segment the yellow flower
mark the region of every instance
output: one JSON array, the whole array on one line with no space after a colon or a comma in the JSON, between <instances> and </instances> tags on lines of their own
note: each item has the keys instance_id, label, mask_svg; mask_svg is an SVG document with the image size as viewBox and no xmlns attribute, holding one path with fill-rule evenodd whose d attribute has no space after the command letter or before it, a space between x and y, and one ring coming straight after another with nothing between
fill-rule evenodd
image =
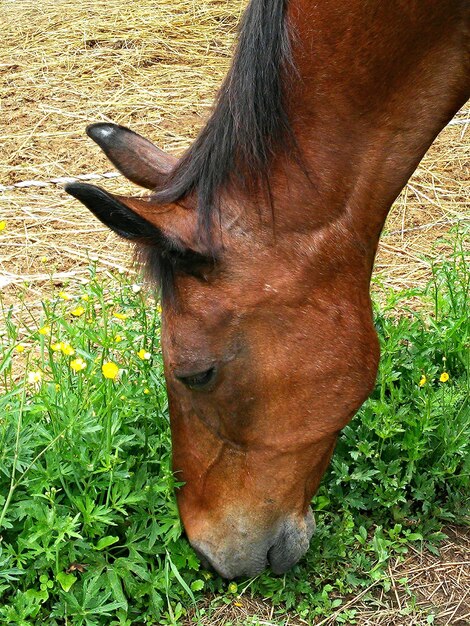
<instances>
[{"instance_id":1,"label":"yellow flower","mask_svg":"<svg viewBox=\"0 0 470 626\"><path fill-rule=\"evenodd\" d=\"M150 390L147 388L144 389L144 394L148 395L149 393L150 395Z\"/></svg>"},{"instance_id":2,"label":"yellow flower","mask_svg":"<svg viewBox=\"0 0 470 626\"><path fill-rule=\"evenodd\" d=\"M427 380L426 376L423 374L419 382L419 386L422 387L426 384Z\"/></svg>"},{"instance_id":3,"label":"yellow flower","mask_svg":"<svg viewBox=\"0 0 470 626\"><path fill-rule=\"evenodd\" d=\"M441 375L439 380L444 383L448 381L449 379L449 374L447 372L443 372Z\"/></svg>"},{"instance_id":4,"label":"yellow flower","mask_svg":"<svg viewBox=\"0 0 470 626\"><path fill-rule=\"evenodd\" d=\"M78 317L84 314L85 313L85 309L82 307L80 306L71 311L71 314L76 317Z\"/></svg>"},{"instance_id":5,"label":"yellow flower","mask_svg":"<svg viewBox=\"0 0 470 626\"><path fill-rule=\"evenodd\" d=\"M17 353L23 353L25 351L26 347L24 344L18 344L15 349Z\"/></svg>"},{"instance_id":6,"label":"yellow flower","mask_svg":"<svg viewBox=\"0 0 470 626\"><path fill-rule=\"evenodd\" d=\"M102 372L105 378L114 380L118 377L120 370L120 369L115 363L111 362L108 362L103 364L102 368Z\"/></svg>"},{"instance_id":7,"label":"yellow flower","mask_svg":"<svg viewBox=\"0 0 470 626\"><path fill-rule=\"evenodd\" d=\"M122 341L122 336L118 335L116 335L114 339L115 342L118 343Z\"/></svg>"},{"instance_id":8,"label":"yellow flower","mask_svg":"<svg viewBox=\"0 0 470 626\"><path fill-rule=\"evenodd\" d=\"M141 360L147 360L151 359L151 354L143 349L141 349L137 354Z\"/></svg>"},{"instance_id":9,"label":"yellow flower","mask_svg":"<svg viewBox=\"0 0 470 626\"><path fill-rule=\"evenodd\" d=\"M48 257L46 256L42 256L41 258L40 256L40 261L43 263L47 263L48 261Z\"/></svg>"},{"instance_id":10,"label":"yellow flower","mask_svg":"<svg viewBox=\"0 0 470 626\"><path fill-rule=\"evenodd\" d=\"M39 334L43 336L49 336L51 331L51 327L49 326L45 326L39 329Z\"/></svg>"},{"instance_id":11,"label":"yellow flower","mask_svg":"<svg viewBox=\"0 0 470 626\"><path fill-rule=\"evenodd\" d=\"M60 349L63 353L64 355L69 356L73 356L75 353L75 351L70 344L68 344L61 342L60 345Z\"/></svg>"},{"instance_id":12,"label":"yellow flower","mask_svg":"<svg viewBox=\"0 0 470 626\"><path fill-rule=\"evenodd\" d=\"M127 314L115 313L114 312L114 317L120 320L127 320L127 319L129 316Z\"/></svg>"},{"instance_id":13,"label":"yellow flower","mask_svg":"<svg viewBox=\"0 0 470 626\"><path fill-rule=\"evenodd\" d=\"M60 389L60 384L55 384L55 390L57 393Z\"/></svg>"},{"instance_id":14,"label":"yellow flower","mask_svg":"<svg viewBox=\"0 0 470 626\"><path fill-rule=\"evenodd\" d=\"M76 372L83 371L86 367L86 362L81 358L77 358L70 363L70 367Z\"/></svg>"},{"instance_id":15,"label":"yellow flower","mask_svg":"<svg viewBox=\"0 0 470 626\"><path fill-rule=\"evenodd\" d=\"M238 587L236 583L233 582L228 585L228 591L233 594L237 593L238 589Z\"/></svg>"},{"instance_id":16,"label":"yellow flower","mask_svg":"<svg viewBox=\"0 0 470 626\"><path fill-rule=\"evenodd\" d=\"M58 294L61 299L68 301L72 299L72 296L63 291L62 291Z\"/></svg>"},{"instance_id":17,"label":"yellow flower","mask_svg":"<svg viewBox=\"0 0 470 626\"><path fill-rule=\"evenodd\" d=\"M51 350L55 352L57 352L61 351L63 344L62 342L58 343L51 344Z\"/></svg>"},{"instance_id":18,"label":"yellow flower","mask_svg":"<svg viewBox=\"0 0 470 626\"><path fill-rule=\"evenodd\" d=\"M162 308L160 304L158 305L157 306L157 311L160 315L162 312Z\"/></svg>"},{"instance_id":19,"label":"yellow flower","mask_svg":"<svg viewBox=\"0 0 470 626\"><path fill-rule=\"evenodd\" d=\"M5 220L1 220L3 221L0 221L0 232L4 231L6 228L7 224Z\"/></svg>"},{"instance_id":20,"label":"yellow flower","mask_svg":"<svg viewBox=\"0 0 470 626\"><path fill-rule=\"evenodd\" d=\"M82 300L86 302L88 302L90 300L90 296L87 294L83 294L81 297Z\"/></svg>"},{"instance_id":21,"label":"yellow flower","mask_svg":"<svg viewBox=\"0 0 470 626\"><path fill-rule=\"evenodd\" d=\"M37 384L41 382L42 378L42 373L39 371L35 372L29 372L28 375L28 383L31 384Z\"/></svg>"}]
</instances>

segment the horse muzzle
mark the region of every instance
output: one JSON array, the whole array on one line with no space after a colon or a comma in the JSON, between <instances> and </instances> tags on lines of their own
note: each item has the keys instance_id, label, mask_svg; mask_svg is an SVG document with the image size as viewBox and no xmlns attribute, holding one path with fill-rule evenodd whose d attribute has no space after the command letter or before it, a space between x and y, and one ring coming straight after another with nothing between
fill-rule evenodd
<instances>
[{"instance_id":1,"label":"horse muzzle","mask_svg":"<svg viewBox=\"0 0 470 626\"><path fill-rule=\"evenodd\" d=\"M273 573L279 575L285 573L297 563L304 555L308 549L310 541L315 529L315 522L311 509L303 518L289 516L276 525L274 532L270 532L260 539L253 540L252 534L246 530L246 525L242 522L238 521L239 532L235 534L231 533L231 538L217 539L190 539L190 543L201 560L203 567L214 569L223 578L230 579L241 577L254 577L270 566ZM231 527L235 525L232 520Z\"/></svg>"}]
</instances>

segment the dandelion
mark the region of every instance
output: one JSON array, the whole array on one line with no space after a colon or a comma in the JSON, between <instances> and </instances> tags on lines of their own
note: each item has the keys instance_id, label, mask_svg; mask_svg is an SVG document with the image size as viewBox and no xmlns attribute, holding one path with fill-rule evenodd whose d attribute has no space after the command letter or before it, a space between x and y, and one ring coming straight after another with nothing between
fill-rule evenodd
<instances>
[{"instance_id":1,"label":"dandelion","mask_svg":"<svg viewBox=\"0 0 470 626\"><path fill-rule=\"evenodd\" d=\"M150 360L151 358L151 354L143 349L141 349L137 354L141 360Z\"/></svg>"},{"instance_id":2,"label":"dandelion","mask_svg":"<svg viewBox=\"0 0 470 626\"><path fill-rule=\"evenodd\" d=\"M70 368L76 372L79 372L85 369L86 369L86 363L82 358L78 358L74 360L70 363Z\"/></svg>"},{"instance_id":3,"label":"dandelion","mask_svg":"<svg viewBox=\"0 0 470 626\"><path fill-rule=\"evenodd\" d=\"M45 336L49 336L51 332L51 327L49 326L45 326L41 328L38 331L40 335Z\"/></svg>"},{"instance_id":4,"label":"dandelion","mask_svg":"<svg viewBox=\"0 0 470 626\"><path fill-rule=\"evenodd\" d=\"M68 301L72 299L72 296L64 291L60 291L58 295L61 299Z\"/></svg>"},{"instance_id":5,"label":"dandelion","mask_svg":"<svg viewBox=\"0 0 470 626\"><path fill-rule=\"evenodd\" d=\"M161 316L162 312L162 308L160 304L158 305L157 306L157 311Z\"/></svg>"},{"instance_id":6,"label":"dandelion","mask_svg":"<svg viewBox=\"0 0 470 626\"><path fill-rule=\"evenodd\" d=\"M44 264L48 262L48 257L46 256L41 256L40 259L40 261Z\"/></svg>"},{"instance_id":7,"label":"dandelion","mask_svg":"<svg viewBox=\"0 0 470 626\"><path fill-rule=\"evenodd\" d=\"M18 344L15 348L16 352L21 354L22 353L25 351L26 347L24 344Z\"/></svg>"},{"instance_id":8,"label":"dandelion","mask_svg":"<svg viewBox=\"0 0 470 626\"><path fill-rule=\"evenodd\" d=\"M120 370L120 369L115 363L111 362L107 362L103 364L102 369L103 376L108 379L110 379L114 380L118 377Z\"/></svg>"},{"instance_id":9,"label":"dandelion","mask_svg":"<svg viewBox=\"0 0 470 626\"><path fill-rule=\"evenodd\" d=\"M59 383L58 385L56 382L55 387L55 391L57 392L59 391L61 387Z\"/></svg>"},{"instance_id":10,"label":"dandelion","mask_svg":"<svg viewBox=\"0 0 470 626\"><path fill-rule=\"evenodd\" d=\"M83 307L79 306L73 310L72 309L71 314L76 317L80 317L81 316L85 313L85 309Z\"/></svg>"},{"instance_id":11,"label":"dandelion","mask_svg":"<svg viewBox=\"0 0 470 626\"><path fill-rule=\"evenodd\" d=\"M145 388L144 390L144 394L146 395L150 394L150 392L149 388Z\"/></svg>"},{"instance_id":12,"label":"dandelion","mask_svg":"<svg viewBox=\"0 0 470 626\"><path fill-rule=\"evenodd\" d=\"M116 335L114 339L115 342L118 343L122 341L122 336L120 335Z\"/></svg>"},{"instance_id":13,"label":"dandelion","mask_svg":"<svg viewBox=\"0 0 470 626\"><path fill-rule=\"evenodd\" d=\"M119 313L114 313L113 316L118 319L121 320L127 320L129 316L130 315Z\"/></svg>"},{"instance_id":14,"label":"dandelion","mask_svg":"<svg viewBox=\"0 0 470 626\"><path fill-rule=\"evenodd\" d=\"M31 384L37 384L41 382L42 378L42 374L39 370L35 372L29 372L28 375L28 383Z\"/></svg>"},{"instance_id":15,"label":"dandelion","mask_svg":"<svg viewBox=\"0 0 470 626\"><path fill-rule=\"evenodd\" d=\"M419 382L419 386L422 387L426 384L427 380L426 376L423 374Z\"/></svg>"},{"instance_id":16,"label":"dandelion","mask_svg":"<svg viewBox=\"0 0 470 626\"><path fill-rule=\"evenodd\" d=\"M442 372L442 373L439 380L443 383L447 382L449 379L450 378L448 373L446 372Z\"/></svg>"},{"instance_id":17,"label":"dandelion","mask_svg":"<svg viewBox=\"0 0 470 626\"><path fill-rule=\"evenodd\" d=\"M55 344L51 344L51 350L55 352L57 352L61 351L62 347L63 344L61 343L53 343Z\"/></svg>"},{"instance_id":18,"label":"dandelion","mask_svg":"<svg viewBox=\"0 0 470 626\"><path fill-rule=\"evenodd\" d=\"M86 302L88 302L90 300L90 296L87 294L83 294L81 297L82 300Z\"/></svg>"},{"instance_id":19,"label":"dandelion","mask_svg":"<svg viewBox=\"0 0 470 626\"><path fill-rule=\"evenodd\" d=\"M7 223L5 220L1 220L3 221L0 221L0 232L4 231L6 229Z\"/></svg>"}]
</instances>

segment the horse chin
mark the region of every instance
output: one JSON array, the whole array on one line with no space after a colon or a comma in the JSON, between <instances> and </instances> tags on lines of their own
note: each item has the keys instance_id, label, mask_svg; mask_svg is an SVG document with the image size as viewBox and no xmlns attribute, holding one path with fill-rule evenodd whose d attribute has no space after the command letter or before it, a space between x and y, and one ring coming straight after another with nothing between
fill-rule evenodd
<instances>
[{"instance_id":1,"label":"horse chin","mask_svg":"<svg viewBox=\"0 0 470 626\"><path fill-rule=\"evenodd\" d=\"M309 509L303 520L293 516L285 518L280 524L273 539L272 535L257 542L246 541L236 547L224 547L206 542L191 542L204 568L215 570L222 578L231 579L242 577L254 577L270 567L273 573L279 575L283 574L293 567L307 552L311 538L315 529L315 523L312 511Z\"/></svg>"},{"instance_id":2,"label":"horse chin","mask_svg":"<svg viewBox=\"0 0 470 626\"><path fill-rule=\"evenodd\" d=\"M268 561L273 573L278 575L286 573L289 570L302 558L308 550L311 538L315 530L315 520L310 507L302 523L300 524L294 520L289 518L283 524L275 542L268 552Z\"/></svg>"}]
</instances>

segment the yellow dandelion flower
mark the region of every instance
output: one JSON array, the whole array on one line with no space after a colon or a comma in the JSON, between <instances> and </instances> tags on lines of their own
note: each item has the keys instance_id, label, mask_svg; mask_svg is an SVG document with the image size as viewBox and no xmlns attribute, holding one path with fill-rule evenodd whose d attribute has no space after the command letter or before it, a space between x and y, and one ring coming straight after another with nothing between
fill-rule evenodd
<instances>
[{"instance_id":1,"label":"yellow dandelion flower","mask_svg":"<svg viewBox=\"0 0 470 626\"><path fill-rule=\"evenodd\" d=\"M87 294L83 294L81 297L82 300L86 302L88 302L90 300L90 296Z\"/></svg>"},{"instance_id":2,"label":"yellow dandelion flower","mask_svg":"<svg viewBox=\"0 0 470 626\"><path fill-rule=\"evenodd\" d=\"M57 352L61 351L63 344L62 342L58 343L51 344L51 350L55 352Z\"/></svg>"},{"instance_id":3,"label":"yellow dandelion flower","mask_svg":"<svg viewBox=\"0 0 470 626\"><path fill-rule=\"evenodd\" d=\"M70 363L70 368L76 372L79 372L85 369L86 369L86 363L82 358L78 358L74 360Z\"/></svg>"},{"instance_id":4,"label":"yellow dandelion flower","mask_svg":"<svg viewBox=\"0 0 470 626\"><path fill-rule=\"evenodd\" d=\"M41 382L42 378L42 374L39 370L35 372L29 372L28 375L28 383L31 384L37 384Z\"/></svg>"},{"instance_id":5,"label":"yellow dandelion flower","mask_svg":"<svg viewBox=\"0 0 470 626\"><path fill-rule=\"evenodd\" d=\"M120 335L116 335L114 339L115 342L118 343L122 341L122 336Z\"/></svg>"},{"instance_id":6,"label":"yellow dandelion flower","mask_svg":"<svg viewBox=\"0 0 470 626\"><path fill-rule=\"evenodd\" d=\"M147 388L144 389L144 394L148 395L149 393L150 395L150 390Z\"/></svg>"},{"instance_id":7,"label":"yellow dandelion flower","mask_svg":"<svg viewBox=\"0 0 470 626\"><path fill-rule=\"evenodd\" d=\"M7 223L5 220L1 220L3 221L0 221L0 232L4 231L6 229Z\"/></svg>"},{"instance_id":8,"label":"yellow dandelion flower","mask_svg":"<svg viewBox=\"0 0 470 626\"><path fill-rule=\"evenodd\" d=\"M55 387L55 391L57 392L59 391L61 387L59 383L58 385L56 382Z\"/></svg>"},{"instance_id":9,"label":"yellow dandelion flower","mask_svg":"<svg viewBox=\"0 0 470 626\"><path fill-rule=\"evenodd\" d=\"M49 326L45 326L39 329L39 334L43 336L49 336L51 332L51 327Z\"/></svg>"},{"instance_id":10,"label":"yellow dandelion flower","mask_svg":"<svg viewBox=\"0 0 470 626\"><path fill-rule=\"evenodd\" d=\"M83 307L79 306L73 310L72 309L71 314L76 317L80 317L81 316L85 313L85 309Z\"/></svg>"},{"instance_id":11,"label":"yellow dandelion flower","mask_svg":"<svg viewBox=\"0 0 470 626\"><path fill-rule=\"evenodd\" d=\"M42 256L41 255L40 260L43 263L47 263L48 261L48 257L46 256Z\"/></svg>"},{"instance_id":12,"label":"yellow dandelion flower","mask_svg":"<svg viewBox=\"0 0 470 626\"><path fill-rule=\"evenodd\" d=\"M141 360L147 360L151 359L151 354L143 349L141 349L137 354Z\"/></svg>"},{"instance_id":13,"label":"yellow dandelion flower","mask_svg":"<svg viewBox=\"0 0 470 626\"><path fill-rule=\"evenodd\" d=\"M64 355L69 356L73 356L75 353L75 351L71 345L66 343L61 342L60 347L61 350Z\"/></svg>"},{"instance_id":14,"label":"yellow dandelion flower","mask_svg":"<svg viewBox=\"0 0 470 626\"><path fill-rule=\"evenodd\" d=\"M26 347L24 344L18 344L15 348L16 352L19 353L23 353L25 351Z\"/></svg>"},{"instance_id":15,"label":"yellow dandelion flower","mask_svg":"<svg viewBox=\"0 0 470 626\"><path fill-rule=\"evenodd\" d=\"M426 376L423 374L419 382L419 386L422 387L426 384L427 380Z\"/></svg>"},{"instance_id":16,"label":"yellow dandelion flower","mask_svg":"<svg viewBox=\"0 0 470 626\"><path fill-rule=\"evenodd\" d=\"M129 315L115 312L113 315L116 318L120 320L127 320L129 316Z\"/></svg>"},{"instance_id":17,"label":"yellow dandelion flower","mask_svg":"<svg viewBox=\"0 0 470 626\"><path fill-rule=\"evenodd\" d=\"M157 306L157 311L160 315L162 312L162 308L160 304L158 305Z\"/></svg>"},{"instance_id":18,"label":"yellow dandelion flower","mask_svg":"<svg viewBox=\"0 0 470 626\"><path fill-rule=\"evenodd\" d=\"M448 373L447 372L443 372L440 377L440 382L444 383L448 381L449 379L450 378Z\"/></svg>"},{"instance_id":19,"label":"yellow dandelion flower","mask_svg":"<svg viewBox=\"0 0 470 626\"><path fill-rule=\"evenodd\" d=\"M118 377L120 370L120 368L115 363L111 362L108 362L103 364L102 369L103 376L108 379L110 379L114 380Z\"/></svg>"}]
</instances>

